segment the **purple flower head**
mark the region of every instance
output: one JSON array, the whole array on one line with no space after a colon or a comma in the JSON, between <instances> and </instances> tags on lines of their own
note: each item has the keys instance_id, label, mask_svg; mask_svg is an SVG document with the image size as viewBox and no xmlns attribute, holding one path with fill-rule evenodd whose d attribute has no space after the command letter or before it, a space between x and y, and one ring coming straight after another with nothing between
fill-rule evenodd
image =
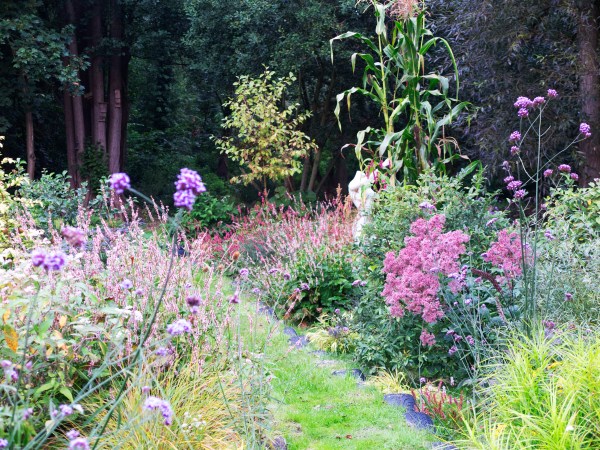
<instances>
[{"instance_id":1,"label":"purple flower head","mask_svg":"<svg viewBox=\"0 0 600 450\"><path fill-rule=\"evenodd\" d=\"M552 321L548 320L544 320L542 323L546 329L551 330L555 328L555 323Z\"/></svg>"},{"instance_id":2,"label":"purple flower head","mask_svg":"<svg viewBox=\"0 0 600 450\"><path fill-rule=\"evenodd\" d=\"M518 117L523 118L527 117L529 114L529 110L526 108L520 108L518 111Z\"/></svg>"},{"instance_id":3,"label":"purple flower head","mask_svg":"<svg viewBox=\"0 0 600 450\"><path fill-rule=\"evenodd\" d=\"M261 291L259 288L256 287L251 290L251 291L253 294L258 295L262 292Z\"/></svg>"},{"instance_id":4,"label":"purple flower head","mask_svg":"<svg viewBox=\"0 0 600 450\"><path fill-rule=\"evenodd\" d=\"M70 227L64 227L61 232L61 234L70 245L74 247L80 247L84 245L86 241L86 236L83 230L78 228Z\"/></svg>"},{"instance_id":5,"label":"purple flower head","mask_svg":"<svg viewBox=\"0 0 600 450\"><path fill-rule=\"evenodd\" d=\"M33 414L33 408L25 408L27 409L23 410L23 420L26 420L30 418Z\"/></svg>"},{"instance_id":6,"label":"purple flower head","mask_svg":"<svg viewBox=\"0 0 600 450\"><path fill-rule=\"evenodd\" d=\"M516 179L512 176L508 176L506 177L505 177L503 181L507 184L515 180Z\"/></svg>"},{"instance_id":7,"label":"purple flower head","mask_svg":"<svg viewBox=\"0 0 600 450\"><path fill-rule=\"evenodd\" d=\"M365 287L367 284L367 282L363 280L363 281L360 282L360 286L363 287Z\"/></svg>"},{"instance_id":8,"label":"purple flower head","mask_svg":"<svg viewBox=\"0 0 600 450\"><path fill-rule=\"evenodd\" d=\"M591 136L591 128L589 124L585 123L581 123L579 129L580 134L582 134L587 138Z\"/></svg>"},{"instance_id":9,"label":"purple flower head","mask_svg":"<svg viewBox=\"0 0 600 450\"><path fill-rule=\"evenodd\" d=\"M340 310L341 309L337 308L334 310L334 314L338 315L340 314Z\"/></svg>"},{"instance_id":10,"label":"purple flower head","mask_svg":"<svg viewBox=\"0 0 600 450\"><path fill-rule=\"evenodd\" d=\"M150 386L144 385L146 386L143 386L141 390L142 390L142 393L147 394L149 393L151 389Z\"/></svg>"},{"instance_id":11,"label":"purple flower head","mask_svg":"<svg viewBox=\"0 0 600 450\"><path fill-rule=\"evenodd\" d=\"M54 271L58 271L62 269L66 262L66 255L61 251L56 251L46 255L43 262L42 267L47 271L53 270Z\"/></svg>"},{"instance_id":12,"label":"purple flower head","mask_svg":"<svg viewBox=\"0 0 600 450\"><path fill-rule=\"evenodd\" d=\"M70 440L73 440L79 437L80 435L79 431L73 429L66 433L66 437Z\"/></svg>"},{"instance_id":13,"label":"purple flower head","mask_svg":"<svg viewBox=\"0 0 600 450\"><path fill-rule=\"evenodd\" d=\"M458 351L458 347L457 349L456 345L454 345L449 349L448 354L451 356L457 352Z\"/></svg>"},{"instance_id":14,"label":"purple flower head","mask_svg":"<svg viewBox=\"0 0 600 450\"><path fill-rule=\"evenodd\" d=\"M58 409L61 415L64 417L74 414L74 412L79 412L81 415L83 412L83 408L78 404L73 403L75 404L70 405L64 404L59 405Z\"/></svg>"},{"instance_id":15,"label":"purple flower head","mask_svg":"<svg viewBox=\"0 0 600 450\"><path fill-rule=\"evenodd\" d=\"M420 342L422 346L427 347L431 347L435 345L436 343L435 335L423 329L420 335Z\"/></svg>"},{"instance_id":16,"label":"purple flower head","mask_svg":"<svg viewBox=\"0 0 600 450\"><path fill-rule=\"evenodd\" d=\"M577 173L571 173L570 176L571 179L575 181L578 181L579 179L579 177Z\"/></svg>"},{"instance_id":17,"label":"purple flower head","mask_svg":"<svg viewBox=\"0 0 600 450\"><path fill-rule=\"evenodd\" d=\"M571 301L573 299L573 295L571 293L567 292L566 294L565 292L565 301Z\"/></svg>"},{"instance_id":18,"label":"purple flower head","mask_svg":"<svg viewBox=\"0 0 600 450\"><path fill-rule=\"evenodd\" d=\"M504 170L509 171L510 167L510 165L508 161L503 161L503 164L502 162L501 166Z\"/></svg>"},{"instance_id":19,"label":"purple flower head","mask_svg":"<svg viewBox=\"0 0 600 450\"><path fill-rule=\"evenodd\" d=\"M427 379L424 377L420 377L419 381L421 385L422 384L426 384L427 383Z\"/></svg>"},{"instance_id":20,"label":"purple flower head","mask_svg":"<svg viewBox=\"0 0 600 450\"><path fill-rule=\"evenodd\" d=\"M521 181L517 180L514 180L507 183L507 189L515 191L519 189L522 185L523 184Z\"/></svg>"},{"instance_id":21,"label":"purple flower head","mask_svg":"<svg viewBox=\"0 0 600 450\"><path fill-rule=\"evenodd\" d=\"M240 301L238 292L235 292L233 296L230 299L230 303L233 304L239 304Z\"/></svg>"},{"instance_id":22,"label":"purple flower head","mask_svg":"<svg viewBox=\"0 0 600 450\"><path fill-rule=\"evenodd\" d=\"M514 107L520 109L524 109L529 108L533 106L533 101L527 97L521 96L520 96L514 104Z\"/></svg>"},{"instance_id":23,"label":"purple flower head","mask_svg":"<svg viewBox=\"0 0 600 450\"><path fill-rule=\"evenodd\" d=\"M196 196L204 192L206 192L206 188L200 176L196 171L186 168L182 168L175 183L176 191L181 192L187 191L194 196Z\"/></svg>"},{"instance_id":24,"label":"purple flower head","mask_svg":"<svg viewBox=\"0 0 600 450\"><path fill-rule=\"evenodd\" d=\"M287 272L285 273L284 273L283 277L285 281L289 281L291 278L291 274Z\"/></svg>"},{"instance_id":25,"label":"purple flower head","mask_svg":"<svg viewBox=\"0 0 600 450\"><path fill-rule=\"evenodd\" d=\"M470 305L472 303L472 299L468 298L467 297L464 301L465 306L466 305Z\"/></svg>"},{"instance_id":26,"label":"purple flower head","mask_svg":"<svg viewBox=\"0 0 600 450\"><path fill-rule=\"evenodd\" d=\"M361 280L357 279L358 280L354 280L351 285L354 287L359 286L361 282Z\"/></svg>"},{"instance_id":27,"label":"purple flower head","mask_svg":"<svg viewBox=\"0 0 600 450\"><path fill-rule=\"evenodd\" d=\"M272 268L268 270L268 274L271 275L275 274L279 272L279 269L275 268Z\"/></svg>"},{"instance_id":28,"label":"purple flower head","mask_svg":"<svg viewBox=\"0 0 600 450\"><path fill-rule=\"evenodd\" d=\"M466 338L467 343L472 346L473 345L475 344L475 339L472 337L474 336L468 335Z\"/></svg>"},{"instance_id":29,"label":"purple flower head","mask_svg":"<svg viewBox=\"0 0 600 450\"><path fill-rule=\"evenodd\" d=\"M141 288L139 288L134 291L134 294L139 297L143 295L144 292L143 291Z\"/></svg>"},{"instance_id":30,"label":"purple flower head","mask_svg":"<svg viewBox=\"0 0 600 450\"><path fill-rule=\"evenodd\" d=\"M551 98L556 98L558 95L557 91L553 89L548 89L547 94L548 97Z\"/></svg>"},{"instance_id":31,"label":"purple flower head","mask_svg":"<svg viewBox=\"0 0 600 450\"><path fill-rule=\"evenodd\" d=\"M420 208L427 211L434 211L436 210L436 206L426 201L423 202L419 204L419 208Z\"/></svg>"},{"instance_id":32,"label":"purple flower head","mask_svg":"<svg viewBox=\"0 0 600 450\"><path fill-rule=\"evenodd\" d=\"M569 173L571 172L571 166L567 164L562 164L558 166L558 170L562 172Z\"/></svg>"},{"instance_id":33,"label":"purple flower head","mask_svg":"<svg viewBox=\"0 0 600 450\"><path fill-rule=\"evenodd\" d=\"M522 189L520 190L515 191L514 196L515 199L520 199L524 198L527 194L527 191Z\"/></svg>"},{"instance_id":34,"label":"purple flower head","mask_svg":"<svg viewBox=\"0 0 600 450\"><path fill-rule=\"evenodd\" d=\"M513 131L510 136L509 138L509 142L515 142L520 141L522 137L520 132L518 131Z\"/></svg>"},{"instance_id":35,"label":"purple flower head","mask_svg":"<svg viewBox=\"0 0 600 450\"><path fill-rule=\"evenodd\" d=\"M538 106L544 104L546 101L544 97L538 96L539 97L535 97L533 101L533 106Z\"/></svg>"},{"instance_id":36,"label":"purple flower head","mask_svg":"<svg viewBox=\"0 0 600 450\"><path fill-rule=\"evenodd\" d=\"M0 439L0 449L8 448L8 440L4 439Z\"/></svg>"},{"instance_id":37,"label":"purple flower head","mask_svg":"<svg viewBox=\"0 0 600 450\"><path fill-rule=\"evenodd\" d=\"M168 348L164 347L159 347L155 352L156 355L159 356L168 356L171 352Z\"/></svg>"},{"instance_id":38,"label":"purple flower head","mask_svg":"<svg viewBox=\"0 0 600 450\"><path fill-rule=\"evenodd\" d=\"M187 305L192 308L194 307L198 307L201 304L202 300L201 296L192 295L187 297L186 300Z\"/></svg>"},{"instance_id":39,"label":"purple flower head","mask_svg":"<svg viewBox=\"0 0 600 450\"><path fill-rule=\"evenodd\" d=\"M551 230L545 230L544 235L549 241L555 240L555 236L553 234Z\"/></svg>"},{"instance_id":40,"label":"purple flower head","mask_svg":"<svg viewBox=\"0 0 600 450\"><path fill-rule=\"evenodd\" d=\"M520 148L517 146L512 146L510 150L511 155L515 155L519 153L520 152Z\"/></svg>"},{"instance_id":41,"label":"purple flower head","mask_svg":"<svg viewBox=\"0 0 600 450\"><path fill-rule=\"evenodd\" d=\"M129 290L133 288L133 284L131 280L127 279L124 279L120 285L120 287L124 290Z\"/></svg>"},{"instance_id":42,"label":"purple flower head","mask_svg":"<svg viewBox=\"0 0 600 450\"><path fill-rule=\"evenodd\" d=\"M190 333L192 330L192 325L185 319L179 319L172 323L167 326L167 333L173 336L177 336L181 335L185 333Z\"/></svg>"},{"instance_id":43,"label":"purple flower head","mask_svg":"<svg viewBox=\"0 0 600 450\"><path fill-rule=\"evenodd\" d=\"M12 368L13 364L11 361L7 360L3 360L1 361L0 362L0 366L4 369Z\"/></svg>"},{"instance_id":44,"label":"purple flower head","mask_svg":"<svg viewBox=\"0 0 600 450\"><path fill-rule=\"evenodd\" d=\"M310 289L310 285L309 284L304 282L300 284L300 289L304 291L306 291Z\"/></svg>"},{"instance_id":45,"label":"purple flower head","mask_svg":"<svg viewBox=\"0 0 600 450\"><path fill-rule=\"evenodd\" d=\"M247 278L249 274L249 269L247 268L243 268L239 271L239 275L243 278Z\"/></svg>"},{"instance_id":46,"label":"purple flower head","mask_svg":"<svg viewBox=\"0 0 600 450\"><path fill-rule=\"evenodd\" d=\"M543 176L547 178L548 177L549 177L553 174L553 170L551 169L547 169L543 172Z\"/></svg>"},{"instance_id":47,"label":"purple flower head","mask_svg":"<svg viewBox=\"0 0 600 450\"><path fill-rule=\"evenodd\" d=\"M164 424L168 426L172 424L173 416L174 415L170 405L168 402L157 397L149 396L145 401L143 406L147 411L151 411L158 410L162 415L164 420Z\"/></svg>"},{"instance_id":48,"label":"purple flower head","mask_svg":"<svg viewBox=\"0 0 600 450\"><path fill-rule=\"evenodd\" d=\"M38 267L42 265L44 262L46 255L42 250L34 250L31 255L31 259L33 267Z\"/></svg>"},{"instance_id":49,"label":"purple flower head","mask_svg":"<svg viewBox=\"0 0 600 450\"><path fill-rule=\"evenodd\" d=\"M182 190L184 191L179 191L175 192L173 199L174 199L174 203L175 207L181 208L185 208L192 211L196 196L191 191L187 190Z\"/></svg>"},{"instance_id":50,"label":"purple flower head","mask_svg":"<svg viewBox=\"0 0 600 450\"><path fill-rule=\"evenodd\" d=\"M87 438L79 437L75 439L74 439L69 442L69 446L68 449L71 450L90 450L90 446L89 442Z\"/></svg>"},{"instance_id":51,"label":"purple flower head","mask_svg":"<svg viewBox=\"0 0 600 450\"><path fill-rule=\"evenodd\" d=\"M124 191L131 188L130 179L128 175L124 173L115 173L109 176L108 182L110 187L116 194L120 195L124 193Z\"/></svg>"}]
</instances>

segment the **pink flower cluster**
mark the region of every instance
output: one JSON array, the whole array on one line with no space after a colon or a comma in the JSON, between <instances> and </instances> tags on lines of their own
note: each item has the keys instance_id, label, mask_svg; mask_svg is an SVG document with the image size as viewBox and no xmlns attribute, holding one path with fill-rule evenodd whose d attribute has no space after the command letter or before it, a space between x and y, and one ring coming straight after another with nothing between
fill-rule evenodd
<instances>
[{"instance_id":1,"label":"pink flower cluster","mask_svg":"<svg viewBox=\"0 0 600 450\"><path fill-rule=\"evenodd\" d=\"M522 269L523 257L521 240L516 232L509 233L506 229L498 232L498 240L491 245L489 250L482 255L484 260L503 270L506 279L511 279L522 274Z\"/></svg>"},{"instance_id":2,"label":"pink flower cluster","mask_svg":"<svg viewBox=\"0 0 600 450\"><path fill-rule=\"evenodd\" d=\"M415 314L420 314L427 323L434 323L444 316L437 294L440 287L439 274L448 275L459 272L459 256L465 252L465 243L469 241L469 236L460 231L442 233L446 218L442 215L435 215L428 220L418 219L411 226L411 231L414 236L405 238L405 247L396 256L393 251L386 254L383 271L387 274L385 287L382 293L390 307L391 316L402 317L405 309Z\"/></svg>"}]
</instances>

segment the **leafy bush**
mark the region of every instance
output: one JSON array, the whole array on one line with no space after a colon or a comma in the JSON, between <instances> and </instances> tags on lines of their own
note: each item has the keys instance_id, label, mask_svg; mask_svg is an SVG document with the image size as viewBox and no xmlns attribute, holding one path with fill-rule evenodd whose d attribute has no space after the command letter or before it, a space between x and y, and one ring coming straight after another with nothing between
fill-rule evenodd
<instances>
[{"instance_id":1,"label":"leafy bush","mask_svg":"<svg viewBox=\"0 0 600 450\"><path fill-rule=\"evenodd\" d=\"M547 330L539 329L530 337L518 334L508 339L506 351L500 353L494 362L488 363L487 368L490 372L488 386L483 393L485 399L476 407L476 413L465 421L461 431L464 439L458 443L466 447L489 450L535 449L594 449L600 447L600 398L598 394L600 387L600 338L597 332L586 335L569 332L557 333L549 340Z\"/></svg>"}]
</instances>

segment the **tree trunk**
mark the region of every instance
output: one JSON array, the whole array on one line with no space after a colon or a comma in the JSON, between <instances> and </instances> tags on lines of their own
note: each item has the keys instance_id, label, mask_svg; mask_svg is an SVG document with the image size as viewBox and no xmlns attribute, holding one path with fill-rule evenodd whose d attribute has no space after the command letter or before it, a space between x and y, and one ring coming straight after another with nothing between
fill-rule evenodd
<instances>
[{"instance_id":1,"label":"tree trunk","mask_svg":"<svg viewBox=\"0 0 600 450\"><path fill-rule=\"evenodd\" d=\"M579 144L579 150L585 159L582 172L582 179L584 186L596 178L600 178L600 66L598 57L600 8L600 0L583 0L579 2L580 9L577 34L578 34L578 49L580 72L580 96L582 104L582 111L583 119L591 126L592 136Z\"/></svg>"},{"instance_id":2,"label":"tree trunk","mask_svg":"<svg viewBox=\"0 0 600 450\"><path fill-rule=\"evenodd\" d=\"M72 174L72 183L77 187L81 186L80 166L83 161L85 148L85 124L82 95L71 95L74 138L74 146L76 158L74 177ZM66 0L65 5L66 11L69 23L74 25L77 23L75 11L72 0ZM69 45L69 51L71 55L75 56L79 55L76 35L75 32Z\"/></svg>"},{"instance_id":3,"label":"tree trunk","mask_svg":"<svg viewBox=\"0 0 600 450\"><path fill-rule=\"evenodd\" d=\"M92 9L91 26L92 42L94 54L91 60L90 72L92 101L92 124L91 128L92 140L92 144L100 146L105 156L107 151L106 132L106 121L107 107L105 97L103 62L102 56L98 54L103 34L102 29L102 6L100 1L96 1Z\"/></svg>"},{"instance_id":4,"label":"tree trunk","mask_svg":"<svg viewBox=\"0 0 600 450\"><path fill-rule=\"evenodd\" d=\"M25 112L26 143L27 163L27 171L30 179L33 180L35 177L35 172L36 158L34 144L33 114L30 109Z\"/></svg>"},{"instance_id":5,"label":"tree trunk","mask_svg":"<svg viewBox=\"0 0 600 450\"><path fill-rule=\"evenodd\" d=\"M76 188L76 180L78 177L78 170L77 157L75 149L75 139L73 123L73 112L71 96L65 88L63 95L63 105L65 121L66 148L67 154L68 173L70 176L71 187Z\"/></svg>"},{"instance_id":6,"label":"tree trunk","mask_svg":"<svg viewBox=\"0 0 600 450\"><path fill-rule=\"evenodd\" d=\"M115 0L111 0L110 6L111 12L111 24L110 37L119 43L119 49L110 57L109 94L109 104L108 111L109 115L108 128L108 165L109 173L116 173L121 171L122 151L121 144L123 121L122 96L123 92L122 61L122 57L120 49L120 45L123 38L123 12L121 4Z\"/></svg>"}]
</instances>

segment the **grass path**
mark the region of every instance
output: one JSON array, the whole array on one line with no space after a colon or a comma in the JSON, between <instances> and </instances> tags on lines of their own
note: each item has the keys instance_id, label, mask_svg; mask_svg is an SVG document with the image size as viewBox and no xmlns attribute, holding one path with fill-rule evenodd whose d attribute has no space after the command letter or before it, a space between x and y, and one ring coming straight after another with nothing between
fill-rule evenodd
<instances>
[{"instance_id":1,"label":"grass path","mask_svg":"<svg viewBox=\"0 0 600 450\"><path fill-rule=\"evenodd\" d=\"M345 449L376 450L380 449L415 450L430 448L432 437L426 433L409 428L403 417L403 409L387 405L383 400L383 395L372 387L361 385L351 376L332 376L332 370L353 368L348 361L331 354L317 355L310 346L302 349L290 348L287 335L282 334L282 325L275 330L267 348L266 357L270 364L270 370L273 375L273 401L269 408L275 419L274 431L284 436L289 450L322 450Z\"/></svg>"}]
</instances>

